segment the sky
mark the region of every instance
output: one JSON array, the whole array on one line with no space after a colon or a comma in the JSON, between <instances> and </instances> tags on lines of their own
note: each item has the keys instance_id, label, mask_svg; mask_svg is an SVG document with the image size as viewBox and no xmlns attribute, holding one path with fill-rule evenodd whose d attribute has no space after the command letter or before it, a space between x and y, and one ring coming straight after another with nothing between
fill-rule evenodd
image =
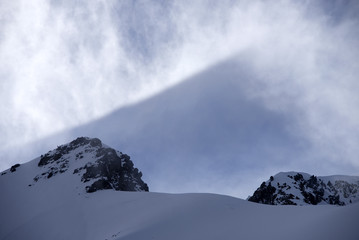
<instances>
[{"instance_id":1,"label":"sky","mask_svg":"<svg viewBox=\"0 0 359 240\"><path fill-rule=\"evenodd\" d=\"M3 170L18 162L26 162L55 147L76 138L78 134L100 136L115 147L127 150L144 174L148 172L155 191L210 191L243 197L260 182L279 171L304 170L314 174L359 174L359 130L358 91L359 61L358 2L349 0L289 1L238 1L234 0L214 1L83 1L16 0L0 2L0 133L0 169ZM180 162L184 159L204 167L197 176L177 173L188 169ZM143 152L150 152L162 155L155 160ZM176 172L176 174L155 174L160 165L162 172ZM175 148L179 143L186 150L186 154ZM182 184L185 178L193 180L188 184ZM222 162L221 168L215 167L217 162ZM234 190L234 185L245 190ZM259 142L247 139L265 139ZM215 183L208 187L207 181Z\"/></svg>"}]
</instances>

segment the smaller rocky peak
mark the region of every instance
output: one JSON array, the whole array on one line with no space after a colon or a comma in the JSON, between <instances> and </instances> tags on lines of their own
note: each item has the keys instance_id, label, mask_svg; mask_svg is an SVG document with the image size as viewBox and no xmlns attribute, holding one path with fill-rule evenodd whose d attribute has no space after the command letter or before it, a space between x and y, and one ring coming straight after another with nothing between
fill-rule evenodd
<instances>
[{"instance_id":1,"label":"smaller rocky peak","mask_svg":"<svg viewBox=\"0 0 359 240\"><path fill-rule=\"evenodd\" d=\"M269 180L262 183L260 187L248 199L249 201L266 204L275 205L309 205L326 204L343 206L344 205L359 201L359 177L341 176L337 176L319 177L305 173L291 172L286 173L280 173L274 176L271 176ZM335 183L333 184L330 180L331 180Z\"/></svg>"}]
</instances>

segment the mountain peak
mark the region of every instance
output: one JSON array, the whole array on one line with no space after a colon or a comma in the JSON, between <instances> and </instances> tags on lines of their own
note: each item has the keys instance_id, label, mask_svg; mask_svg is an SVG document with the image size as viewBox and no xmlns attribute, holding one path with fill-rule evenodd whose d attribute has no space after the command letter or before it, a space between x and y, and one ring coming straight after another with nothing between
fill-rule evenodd
<instances>
[{"instance_id":1,"label":"mountain peak","mask_svg":"<svg viewBox=\"0 0 359 240\"><path fill-rule=\"evenodd\" d=\"M314 205L321 204L340 205L342 206L359 201L359 176L343 176L339 175L318 177L307 173L299 172L281 172L271 177L268 181L262 183L260 187L248 199L249 201L266 204L275 205Z\"/></svg>"},{"instance_id":2,"label":"mountain peak","mask_svg":"<svg viewBox=\"0 0 359 240\"><path fill-rule=\"evenodd\" d=\"M44 155L41 155L40 160L38 164L39 167L42 166L53 163L60 159L60 158L66 154L68 154L72 151L74 151L79 148L82 147L86 147L88 144L87 149L92 148L93 148L94 151L96 148L102 148L102 142L98 138L80 137L70 142L70 143L59 146L54 150L50 151ZM78 157L78 155L76 155L76 160Z\"/></svg>"},{"instance_id":3,"label":"mountain peak","mask_svg":"<svg viewBox=\"0 0 359 240\"><path fill-rule=\"evenodd\" d=\"M80 187L84 187L85 191L89 193L104 189L111 189L119 191L148 191L148 185L141 179L142 174L134 165L129 156L113 149L102 143L100 139L96 138L80 137L69 143L59 146L55 149L48 152L35 159L28 164L36 164L38 166L26 169L32 172L25 175L33 175L32 182L27 185L30 187L45 182L49 179L66 177L67 179L71 178L71 184L78 186L80 181ZM8 172L14 172L16 169L23 170L19 164L12 167L9 171L5 171L2 175L4 175Z\"/></svg>"}]
</instances>

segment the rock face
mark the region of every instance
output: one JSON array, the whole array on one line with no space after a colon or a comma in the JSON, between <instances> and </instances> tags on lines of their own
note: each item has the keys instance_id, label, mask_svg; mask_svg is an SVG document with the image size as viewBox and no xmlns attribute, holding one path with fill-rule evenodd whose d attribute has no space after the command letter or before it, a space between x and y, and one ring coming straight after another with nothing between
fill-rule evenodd
<instances>
[{"instance_id":1,"label":"rock face","mask_svg":"<svg viewBox=\"0 0 359 240\"><path fill-rule=\"evenodd\" d=\"M59 146L55 149L41 156L38 163L41 173L34 177L34 184L45 179L56 177L58 175L69 172L80 177L80 181L85 184L85 190L89 193L104 189L113 189L119 191L149 191L147 184L141 179L142 174L134 165L129 156L104 145L98 138L79 137L75 140L67 144Z\"/></svg>"},{"instance_id":2,"label":"rock face","mask_svg":"<svg viewBox=\"0 0 359 240\"><path fill-rule=\"evenodd\" d=\"M280 173L274 176L271 176L267 182L263 182L261 185L248 200L254 202L273 205L311 205L324 204L339 205L341 206L359 201L359 177L353 176L337 176L317 177L306 173L290 172L285 173Z\"/></svg>"}]
</instances>

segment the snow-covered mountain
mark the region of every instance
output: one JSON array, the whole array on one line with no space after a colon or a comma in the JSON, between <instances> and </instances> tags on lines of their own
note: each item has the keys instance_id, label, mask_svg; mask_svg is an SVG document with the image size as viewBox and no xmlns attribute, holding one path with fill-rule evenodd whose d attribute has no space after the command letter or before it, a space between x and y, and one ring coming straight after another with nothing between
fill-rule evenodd
<instances>
[{"instance_id":1,"label":"snow-covered mountain","mask_svg":"<svg viewBox=\"0 0 359 240\"><path fill-rule=\"evenodd\" d=\"M355 202L359 202L359 176L344 176L340 175L328 176L323 176L317 177L306 173L294 172L281 172L274 176L271 176L269 180L261 184L261 185L248 200L254 202L275 205L315 205L319 204L344 205L350 204Z\"/></svg>"},{"instance_id":2,"label":"snow-covered mountain","mask_svg":"<svg viewBox=\"0 0 359 240\"><path fill-rule=\"evenodd\" d=\"M72 181L68 186L69 188L76 186L79 192L85 191L89 193L104 189L110 189L126 191L148 191L148 185L141 180L142 174L134 165L129 156L113 149L105 145L97 138L79 137L71 142L57 147L57 148L39 157L24 165L16 164L9 169L1 173L1 182L11 181L15 172L19 172L18 178L24 178L21 180L26 181L26 186L32 187L53 178L61 178L62 182Z\"/></svg>"},{"instance_id":3,"label":"snow-covered mountain","mask_svg":"<svg viewBox=\"0 0 359 240\"><path fill-rule=\"evenodd\" d=\"M112 149L102 143L99 139L82 137L49 152L27 163L14 166L0 174L0 240L46 239L57 240L61 239L72 240L135 240L152 239L163 240L204 239L208 240L227 239L299 239L338 239L355 240L359 239L359 230L357 226L359 219L359 202L339 208L335 206L269 206L222 195L200 193L196 194L180 194L150 193L147 186L141 179L141 173L135 168L127 155Z\"/></svg>"}]
</instances>

